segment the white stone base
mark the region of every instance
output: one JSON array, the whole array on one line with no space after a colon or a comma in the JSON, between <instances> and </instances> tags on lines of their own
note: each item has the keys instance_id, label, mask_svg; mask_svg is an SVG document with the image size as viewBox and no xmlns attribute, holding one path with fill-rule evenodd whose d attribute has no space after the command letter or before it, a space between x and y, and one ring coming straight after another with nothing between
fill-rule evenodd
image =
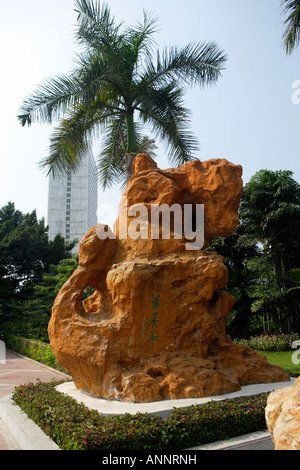
<instances>
[{"instance_id":1,"label":"white stone base","mask_svg":"<svg viewBox=\"0 0 300 470\"><path fill-rule=\"evenodd\" d=\"M148 403L139 403L112 401L99 398L93 398L87 391L78 390L75 386L74 382L67 382L55 387L59 392L64 393L73 398L79 403L83 403L87 408L96 410L105 416L112 416L129 413L133 415L137 413L147 413L151 415L157 414L164 418L170 415L174 408L186 408L195 405L203 404L212 401L218 401L233 398L271 392L277 389L292 386L296 379L292 378L290 382L285 382L266 384L259 384L243 386L240 391L234 392L229 394L202 398L181 399L160 401Z\"/></svg>"}]
</instances>

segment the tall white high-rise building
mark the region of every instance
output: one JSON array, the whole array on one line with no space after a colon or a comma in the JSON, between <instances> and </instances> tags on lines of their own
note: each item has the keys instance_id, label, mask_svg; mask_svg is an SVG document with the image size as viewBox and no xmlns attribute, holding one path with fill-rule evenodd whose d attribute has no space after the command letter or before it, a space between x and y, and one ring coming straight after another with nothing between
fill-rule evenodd
<instances>
[{"instance_id":1,"label":"tall white high-rise building","mask_svg":"<svg viewBox=\"0 0 300 470\"><path fill-rule=\"evenodd\" d=\"M98 189L96 175L96 167L94 159L91 153L83 159L76 173L69 172L67 176L58 176L54 177L50 174L49 181L48 212L48 218L47 222L49 229L48 235L50 240L53 240L58 233L65 238L66 244L76 239L79 241L73 251L74 253L78 252L79 242L88 230L97 224Z\"/></svg>"}]
</instances>

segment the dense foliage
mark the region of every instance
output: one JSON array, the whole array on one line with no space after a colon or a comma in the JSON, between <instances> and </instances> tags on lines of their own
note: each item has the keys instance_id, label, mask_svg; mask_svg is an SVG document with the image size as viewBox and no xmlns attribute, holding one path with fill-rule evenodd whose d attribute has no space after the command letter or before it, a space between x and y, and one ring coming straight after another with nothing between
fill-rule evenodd
<instances>
[{"instance_id":1,"label":"dense foliage","mask_svg":"<svg viewBox=\"0 0 300 470\"><path fill-rule=\"evenodd\" d=\"M229 279L228 288L237 301L230 315L228 325L229 334L233 337L256 335L262 332L268 333L273 332L291 333L300 330L300 186L292 177L292 171L277 171L261 170L255 174L245 186L240 207L240 221L233 234L227 237L212 240L209 250L214 250L225 257L225 263L229 271Z\"/></svg>"},{"instance_id":2,"label":"dense foliage","mask_svg":"<svg viewBox=\"0 0 300 470\"><path fill-rule=\"evenodd\" d=\"M64 239L58 234L53 241L49 241L47 228L43 219L38 221L36 212L25 214L15 209L14 203L10 202L0 209L0 335L8 331L18 334L26 334L45 337L50 313L50 304L55 298L55 294L50 298L47 307L44 293L40 291L43 286L48 290L52 288L48 282L43 281L43 277L47 272L52 273L56 270L61 270L61 261L71 258L71 251L75 243L65 245Z\"/></svg>"},{"instance_id":3,"label":"dense foliage","mask_svg":"<svg viewBox=\"0 0 300 470\"><path fill-rule=\"evenodd\" d=\"M146 414L127 415L119 415L115 417L105 417L94 410L87 409L83 404L79 404L73 399L55 390L56 382L46 383L29 384L17 387L13 397L15 401L27 415L37 423L49 437L55 441L62 450L175 450L184 449L257 431L262 431L266 429L265 416L265 410L267 394L213 402L184 409L175 409L169 417L164 419L158 416L150 416Z\"/></svg>"}]
</instances>

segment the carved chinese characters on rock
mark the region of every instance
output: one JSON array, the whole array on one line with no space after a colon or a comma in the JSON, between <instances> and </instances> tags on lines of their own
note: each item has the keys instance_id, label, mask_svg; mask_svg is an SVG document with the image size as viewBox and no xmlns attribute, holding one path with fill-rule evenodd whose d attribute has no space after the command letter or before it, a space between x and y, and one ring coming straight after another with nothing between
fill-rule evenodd
<instances>
[{"instance_id":1,"label":"carved chinese characters on rock","mask_svg":"<svg viewBox=\"0 0 300 470\"><path fill-rule=\"evenodd\" d=\"M149 322L149 318L145 318L144 322L143 331L143 335L147 337L147 342L154 342L158 341L158 326L159 320L158 315L159 317L160 301L160 295L155 296L153 295L151 303L152 305L151 319Z\"/></svg>"}]
</instances>

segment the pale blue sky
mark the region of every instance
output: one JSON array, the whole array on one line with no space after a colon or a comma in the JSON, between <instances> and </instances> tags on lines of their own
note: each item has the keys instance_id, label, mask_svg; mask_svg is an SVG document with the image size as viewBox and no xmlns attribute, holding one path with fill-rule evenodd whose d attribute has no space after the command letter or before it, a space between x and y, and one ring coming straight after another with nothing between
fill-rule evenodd
<instances>
[{"instance_id":1,"label":"pale blue sky","mask_svg":"<svg viewBox=\"0 0 300 470\"><path fill-rule=\"evenodd\" d=\"M193 113L193 130L201 144L201 151L196 156L202 160L222 157L243 166L245 184L259 169L281 170L293 170L295 180L300 181L300 105L292 104L293 82L300 79L300 48L288 57L281 46L282 33L284 29L279 0L187 0L183 2L176 0L108 0L111 10L118 20L130 24L142 19L144 8L160 18L160 31L155 38L159 48L174 45L182 46L195 41L215 41L228 55L227 67L216 87L208 89L196 88L186 94L186 103ZM0 122L2 134L1 145L0 207L12 200L18 209L26 213L36 208L39 218L47 216L48 182L37 166L38 161L46 157L51 127L37 124L29 128L20 128L16 118L21 101L43 80L59 73L67 73L72 67L76 47L73 36L76 19L73 0L15 0L11 2L0 0L0 33L1 55L0 96L1 108ZM104 193L99 189L99 202L117 204L120 194L117 188ZM159 146L157 163L163 168L169 167L163 146Z\"/></svg>"}]
</instances>

